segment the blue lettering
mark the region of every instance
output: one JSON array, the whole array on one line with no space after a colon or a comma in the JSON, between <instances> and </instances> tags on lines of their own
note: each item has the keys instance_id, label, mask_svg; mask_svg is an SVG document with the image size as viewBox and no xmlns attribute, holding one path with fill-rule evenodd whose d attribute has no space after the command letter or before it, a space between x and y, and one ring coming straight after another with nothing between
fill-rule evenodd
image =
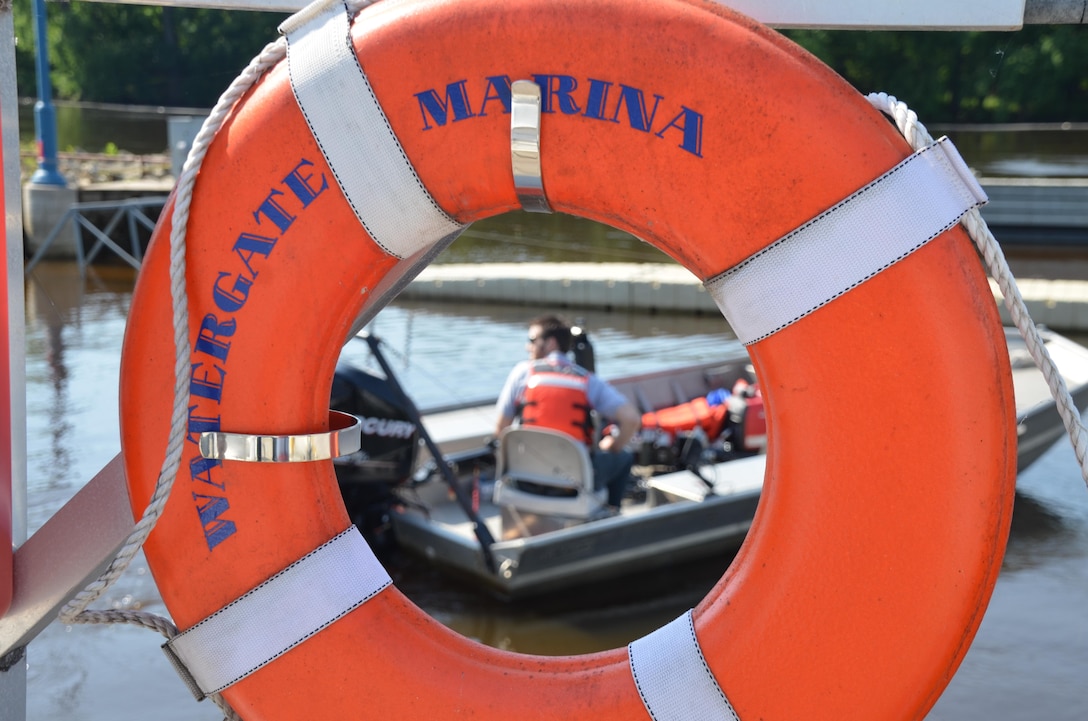
<instances>
[{"instance_id":1,"label":"blue lettering","mask_svg":"<svg viewBox=\"0 0 1088 721\"><path fill-rule=\"evenodd\" d=\"M224 337L230 337L235 333L237 325L233 319L220 323L215 315L207 314L202 320L195 344L195 350L219 359L225 361L230 348L230 343L221 339Z\"/></svg>"},{"instance_id":2,"label":"blue lettering","mask_svg":"<svg viewBox=\"0 0 1088 721\"><path fill-rule=\"evenodd\" d=\"M701 158L703 115L684 106L681 106L683 110L655 135L663 138L666 131L672 128L682 131L682 140L679 147Z\"/></svg>"},{"instance_id":3,"label":"blue lettering","mask_svg":"<svg viewBox=\"0 0 1088 721\"><path fill-rule=\"evenodd\" d=\"M224 369L218 366L214 366L209 370L204 371L202 375L198 377L198 370L202 367L203 363L192 363L191 367L190 384L190 395L211 399L218 403L221 399L224 378L226 374ZM218 382L213 381L210 377L212 371L218 371Z\"/></svg>"},{"instance_id":4,"label":"blue lettering","mask_svg":"<svg viewBox=\"0 0 1088 721\"><path fill-rule=\"evenodd\" d=\"M472 112L465 86L466 80L461 80L446 86L446 94L444 99L439 97L436 91L432 89L415 95L418 100L424 124L423 130L429 130L433 128L428 121L428 115L439 127L447 124L448 112L451 108L454 114L453 121L457 122L474 116Z\"/></svg>"},{"instance_id":5,"label":"blue lettering","mask_svg":"<svg viewBox=\"0 0 1088 721\"><path fill-rule=\"evenodd\" d=\"M299 200L305 209L319 195L328 188L328 181L324 174L320 175L321 182L320 186L315 188L311 182L313 173L302 175L301 168L313 168L313 162L303 158L299 163L283 181Z\"/></svg>"},{"instance_id":6,"label":"blue lettering","mask_svg":"<svg viewBox=\"0 0 1088 721\"><path fill-rule=\"evenodd\" d=\"M195 456L190 461L190 472L191 480L205 483L215 487L221 490L225 490L225 483L217 483L213 481L211 473L212 469L220 467L222 462L216 459L207 459L201 456Z\"/></svg>"},{"instance_id":7,"label":"blue lettering","mask_svg":"<svg viewBox=\"0 0 1088 721\"><path fill-rule=\"evenodd\" d=\"M655 102L652 110L648 115L643 92L639 89L620 84L621 94L611 121L617 122L622 107L626 105L629 122L632 128L645 132L650 131L659 104L663 97L655 94Z\"/></svg>"},{"instance_id":8,"label":"blue lettering","mask_svg":"<svg viewBox=\"0 0 1088 721\"><path fill-rule=\"evenodd\" d=\"M258 273L250 264L254 254L258 254L267 257L274 248L277 239L246 233L242 233L238 238L233 247L252 277L256 277Z\"/></svg>"},{"instance_id":9,"label":"blue lettering","mask_svg":"<svg viewBox=\"0 0 1088 721\"><path fill-rule=\"evenodd\" d=\"M220 416L200 416L193 414L198 406L194 405L188 408L188 424L187 441L195 444L198 443L197 437L201 434L207 432L218 432L220 429Z\"/></svg>"},{"instance_id":10,"label":"blue lettering","mask_svg":"<svg viewBox=\"0 0 1088 721\"><path fill-rule=\"evenodd\" d=\"M488 103L495 100L500 101L503 107L503 112L508 115L512 110L512 100L511 81L509 76L491 76L486 78L488 82L485 91L484 97L477 116L486 116L486 111Z\"/></svg>"},{"instance_id":11,"label":"blue lettering","mask_svg":"<svg viewBox=\"0 0 1088 721\"><path fill-rule=\"evenodd\" d=\"M554 113L555 109L552 101L553 95L556 99L558 108L561 112L568 115L580 112L580 108L571 95L577 88L578 84L575 78L565 75L534 75L534 80L541 88L541 113Z\"/></svg>"},{"instance_id":12,"label":"blue lettering","mask_svg":"<svg viewBox=\"0 0 1088 721\"><path fill-rule=\"evenodd\" d=\"M681 104L679 112L661 127L656 122L658 111L666 100L664 96L647 92L640 88L598 78L587 78L581 88L578 79L570 75L539 73L530 76L541 89L541 113L572 115L579 114L586 118L620 123L620 116L625 113L630 128L664 138L671 130L679 133L679 147L701 159L704 115ZM482 89L482 95L470 94L467 80L459 80L446 86L444 97L433 89L416 94L425 130L447 125L452 114L452 122L488 115L489 107L494 113L494 102L500 103L504 113L509 114L512 108L510 76L505 75L484 76L481 84L472 89ZM652 95L653 103L647 103L646 95ZM611 91L618 87L618 97ZM476 106L473 101L480 98Z\"/></svg>"},{"instance_id":13,"label":"blue lettering","mask_svg":"<svg viewBox=\"0 0 1088 721\"><path fill-rule=\"evenodd\" d=\"M229 520L221 520L220 516L229 509L229 502L225 497L201 495L194 492L193 496L209 550L213 550L218 545L236 532L237 528L234 522Z\"/></svg>"},{"instance_id":14,"label":"blue lettering","mask_svg":"<svg viewBox=\"0 0 1088 721\"><path fill-rule=\"evenodd\" d=\"M590 78L589 81L590 86L584 114L587 117L600 120L604 120L604 109L612 83L607 81Z\"/></svg>"},{"instance_id":15,"label":"blue lettering","mask_svg":"<svg viewBox=\"0 0 1088 721\"><path fill-rule=\"evenodd\" d=\"M287 211L276 201L276 197L285 195L282 191L276 190L272 190L264 201L253 214L253 215L259 226L261 222L261 216L263 215L274 223L281 232L285 232L290 226L296 218Z\"/></svg>"},{"instance_id":16,"label":"blue lettering","mask_svg":"<svg viewBox=\"0 0 1088 721\"><path fill-rule=\"evenodd\" d=\"M302 157L282 180L283 189L273 188L252 214L258 227L266 220L279 229L280 235L264 235L251 232L240 232L231 248L246 272L218 271L212 290L212 298L217 308L227 315L225 320L212 313L206 314L201 321L194 343L194 353L201 353L219 362L190 362L189 395L191 399L205 399L216 405L203 408L198 404L188 406L186 442L197 444L202 434L221 430L221 416L216 413L225 391L226 365L232 338L238 329L237 321L231 315L241 310L247 301L262 262L254 260L259 256L268 259L283 234L289 229L297 218L287 207L306 209L329 187L327 176L313 172L314 163ZM210 551L238 531L235 522L221 517L231 508L225 493L226 480L216 483L212 471L220 467L222 462L197 455L189 460L190 479L217 490L223 495L192 494L208 547ZM452 109L456 120L471 117L463 80L448 87L445 105L440 108L444 123L447 109ZM421 96L421 108L428 102Z\"/></svg>"},{"instance_id":17,"label":"blue lettering","mask_svg":"<svg viewBox=\"0 0 1088 721\"><path fill-rule=\"evenodd\" d=\"M222 289L220 282L226 276L231 276L229 272L221 271L214 285L213 296L218 307L225 312L232 313L242 308L248 297L249 290L253 284L252 280L241 276L237 277L230 291Z\"/></svg>"}]
</instances>

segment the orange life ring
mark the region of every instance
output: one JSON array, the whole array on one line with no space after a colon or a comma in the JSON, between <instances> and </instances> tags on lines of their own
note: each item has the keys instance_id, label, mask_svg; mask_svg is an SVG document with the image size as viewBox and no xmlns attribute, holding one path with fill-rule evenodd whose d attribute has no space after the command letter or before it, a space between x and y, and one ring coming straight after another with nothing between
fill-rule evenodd
<instances>
[{"instance_id":1,"label":"orange life ring","mask_svg":"<svg viewBox=\"0 0 1088 721\"><path fill-rule=\"evenodd\" d=\"M748 348L766 399L771 435L764 493L750 534L729 571L689 616L706 671L740 719L922 718L951 678L971 642L998 575L1011 513L1015 471L1013 397L1003 337L989 287L966 234L956 226L864 282ZM779 35L716 4L689 0L587 0L571 5L542 0L384 0L357 13L349 36L389 126L441 216L456 226L519 207L510 167L510 118L501 89L508 80L535 79L543 86L543 187L552 208L628 230L670 254L702 279L713 281L897 166L912 153L893 127L837 75ZM238 103L212 145L196 182L188 228L188 289L193 347L189 431L177 486L144 550L165 604L180 628L188 629L349 527L330 462L274 464L205 463L195 449L198 431L212 427L250 433L289 434L328 428L328 391L340 347L360 313L372 313L428 259L437 235L395 258L362 230L295 101L285 63L278 64ZM336 622L222 692L246 721L311 718L635 719L649 717L625 649L560 659L525 656L485 647L442 627L390 585ZM122 360L122 441L132 505L143 509L164 456L174 378L167 244L170 222L158 227L134 295ZM844 372L852 375L850 404L834 402ZM874 235L898 219L873 218ZM812 256L812 276L831 273ZM357 163L374 161L365 147Z\"/></svg>"}]
</instances>

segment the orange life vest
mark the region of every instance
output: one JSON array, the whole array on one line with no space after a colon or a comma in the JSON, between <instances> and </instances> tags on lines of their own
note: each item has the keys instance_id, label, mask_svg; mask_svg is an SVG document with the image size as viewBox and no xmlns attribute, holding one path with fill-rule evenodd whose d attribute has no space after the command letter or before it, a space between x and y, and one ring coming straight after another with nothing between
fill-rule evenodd
<instances>
[{"instance_id":1,"label":"orange life vest","mask_svg":"<svg viewBox=\"0 0 1088 721\"><path fill-rule=\"evenodd\" d=\"M698 397L686 403L642 414L642 427L648 429L661 429L674 436L680 432L693 430L697 426L701 427L712 440L721 434L728 411L726 404L710 405L705 397Z\"/></svg>"},{"instance_id":2,"label":"orange life vest","mask_svg":"<svg viewBox=\"0 0 1088 721\"><path fill-rule=\"evenodd\" d=\"M593 423L588 395L588 372L574 365L560 365L543 360L531 364L526 386L519 399L517 413L522 425L544 427L565 433L591 446L593 437Z\"/></svg>"}]
</instances>

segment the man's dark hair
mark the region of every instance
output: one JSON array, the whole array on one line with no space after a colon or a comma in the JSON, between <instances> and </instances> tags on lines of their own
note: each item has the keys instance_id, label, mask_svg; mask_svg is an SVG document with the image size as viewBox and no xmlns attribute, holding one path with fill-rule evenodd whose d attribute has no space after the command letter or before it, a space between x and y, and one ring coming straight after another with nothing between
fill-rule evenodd
<instances>
[{"instance_id":1,"label":"man's dark hair","mask_svg":"<svg viewBox=\"0 0 1088 721\"><path fill-rule=\"evenodd\" d=\"M544 339L550 337L555 339L561 352L567 353L570 349L572 343L571 324L563 318L553 314L545 314L531 320L529 326L538 325L541 327L541 332Z\"/></svg>"}]
</instances>

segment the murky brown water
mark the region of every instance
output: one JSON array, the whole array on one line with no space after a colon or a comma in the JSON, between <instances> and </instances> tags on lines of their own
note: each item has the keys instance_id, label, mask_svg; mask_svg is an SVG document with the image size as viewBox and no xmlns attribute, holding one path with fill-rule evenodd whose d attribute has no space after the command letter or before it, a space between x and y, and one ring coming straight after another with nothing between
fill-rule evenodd
<instances>
[{"instance_id":1,"label":"murky brown water","mask_svg":"<svg viewBox=\"0 0 1088 721\"><path fill-rule=\"evenodd\" d=\"M1068 444L1059 445L1020 478L1012 539L992 604L964 664L928 718L932 721L1082 721L1088 708L1082 685L1088 673L1088 621L1084 619L1088 582L1088 496ZM27 404L29 492L29 525L32 532L118 451L117 401L119 351L130 299L131 271L97 266L84 282L69 264L42 265L27 282ZM512 607L493 602L416 564L406 563L393 569L399 585L434 616L463 634L499 647L530 653L577 653L619 646L656 628L698 602L722 569L709 567L674 569L661 585L631 600L600 596L589 602ZM67 627L54 623L29 648L28 721L220 718L214 706L194 703L161 655L158 635L134 628ZM534 309L444 305L441 309L397 304L381 313L372 329L387 339L396 369L421 406L494 394L508 367L523 354L524 320ZM633 372L667 363L714 358L731 339L722 319L591 312L585 314L595 338L599 365L605 375ZM143 559L139 559L101 605L164 611ZM451 376L465 379L452 400L444 391Z\"/></svg>"}]
</instances>

